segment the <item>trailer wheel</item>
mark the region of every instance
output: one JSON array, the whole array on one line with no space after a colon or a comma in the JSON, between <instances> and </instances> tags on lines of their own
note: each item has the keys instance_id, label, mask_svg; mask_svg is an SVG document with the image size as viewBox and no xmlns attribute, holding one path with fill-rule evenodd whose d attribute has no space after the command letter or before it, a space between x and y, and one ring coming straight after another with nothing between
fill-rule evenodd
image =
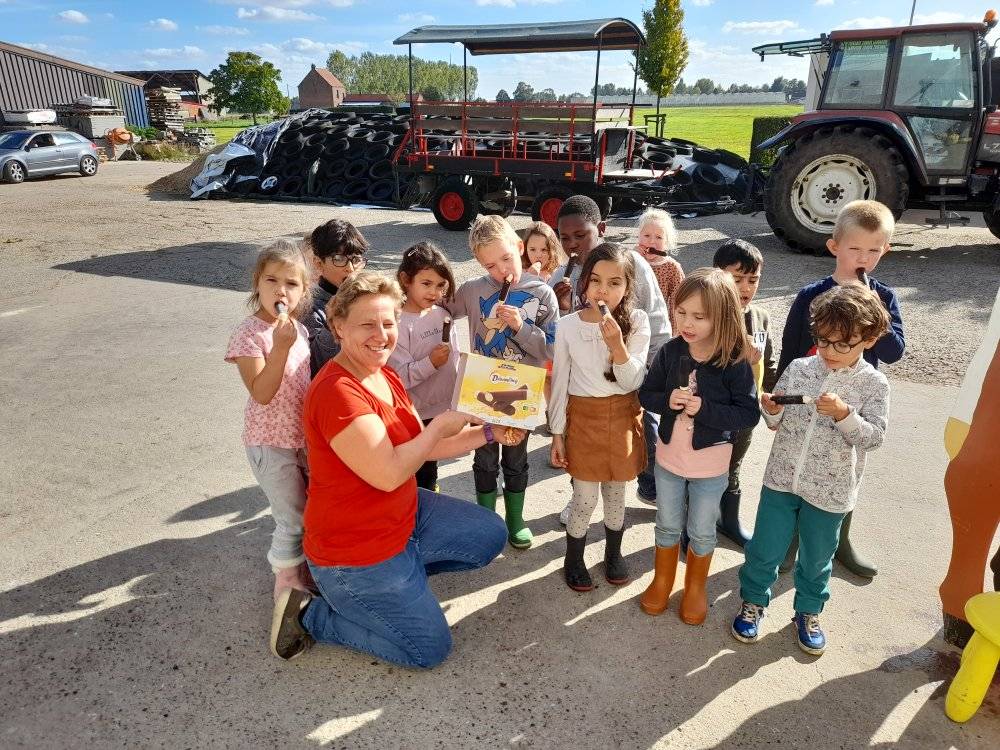
<instances>
[{"instance_id":1,"label":"trailer wheel","mask_svg":"<svg viewBox=\"0 0 1000 750\"><path fill-rule=\"evenodd\" d=\"M909 189L909 172L899 152L888 138L868 128L838 128L819 129L788 145L781 153L771 170L764 192L764 203L767 221L776 235L780 237L795 251L826 254L826 241L830 238L838 211L848 202L857 199L876 199L887 206L898 220L906 205Z\"/></svg>"},{"instance_id":2,"label":"trailer wheel","mask_svg":"<svg viewBox=\"0 0 1000 750\"><path fill-rule=\"evenodd\" d=\"M553 230L558 231L558 214L565 200L573 194L568 188L555 186L543 189L536 196L532 205L531 212L534 221L543 221L550 226Z\"/></svg>"},{"instance_id":3,"label":"trailer wheel","mask_svg":"<svg viewBox=\"0 0 1000 750\"><path fill-rule=\"evenodd\" d=\"M449 178L441 183L433 195L431 202L432 211L439 224L446 229L453 231L467 230L475 219L479 212L479 202L471 185L466 183L460 178Z\"/></svg>"},{"instance_id":4,"label":"trailer wheel","mask_svg":"<svg viewBox=\"0 0 1000 750\"><path fill-rule=\"evenodd\" d=\"M997 238L1000 239L1000 212L995 206L983 212L983 217L987 227L992 234Z\"/></svg>"}]
</instances>

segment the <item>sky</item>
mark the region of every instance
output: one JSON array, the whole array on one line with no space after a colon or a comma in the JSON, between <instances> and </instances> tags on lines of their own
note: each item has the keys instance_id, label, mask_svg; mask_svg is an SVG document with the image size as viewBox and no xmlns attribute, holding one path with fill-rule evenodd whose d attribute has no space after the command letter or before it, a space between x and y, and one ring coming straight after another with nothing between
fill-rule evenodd
<instances>
[{"instance_id":1,"label":"sky","mask_svg":"<svg viewBox=\"0 0 1000 750\"><path fill-rule=\"evenodd\" d=\"M225 60L228 51L247 50L258 53L282 71L282 89L295 96L296 87L313 63L322 67L333 48L354 56L364 51L405 54L406 47L392 45L394 39L418 25L524 23L624 16L641 26L641 12L653 2L601 0L423 0L416 2L377 0L185 0L149 4L86 0L51 2L36 0L0 0L0 39L101 68L116 70L165 69L197 69L206 74ZM763 63L749 51L755 44L809 38L836 29L907 24L913 0L769 0L752 3L741 0L682 0L690 52L684 79L689 83L706 76L721 84L769 82L778 76L806 78L806 60L783 56L770 57ZM492 100L501 87L511 92L522 79L537 89L553 88L556 93L589 92L594 82L595 52L469 57L469 64L479 68L479 95ZM961 0L917 0L914 23L980 21L989 2ZM631 86L632 76L628 52L603 53L600 82ZM461 45L426 45L413 48L418 56L462 63Z\"/></svg>"}]
</instances>

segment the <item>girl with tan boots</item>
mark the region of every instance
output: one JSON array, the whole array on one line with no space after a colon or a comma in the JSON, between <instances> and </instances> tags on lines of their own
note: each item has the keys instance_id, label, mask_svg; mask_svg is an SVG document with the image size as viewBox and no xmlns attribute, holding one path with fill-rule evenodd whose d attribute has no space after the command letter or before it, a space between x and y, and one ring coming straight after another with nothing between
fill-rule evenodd
<instances>
[{"instance_id":1,"label":"girl with tan boots","mask_svg":"<svg viewBox=\"0 0 1000 750\"><path fill-rule=\"evenodd\" d=\"M731 277L719 269L701 268L689 275L675 294L677 335L660 349L638 394L643 408L661 414L654 471L657 493L655 577L639 601L646 614L661 615L667 608L676 573L681 533L686 528L689 539L686 560L685 587L679 615L686 624L701 625L707 614L706 582L714 549L720 499L727 486L733 436L739 431L754 427L760 416L740 298Z\"/></svg>"}]
</instances>

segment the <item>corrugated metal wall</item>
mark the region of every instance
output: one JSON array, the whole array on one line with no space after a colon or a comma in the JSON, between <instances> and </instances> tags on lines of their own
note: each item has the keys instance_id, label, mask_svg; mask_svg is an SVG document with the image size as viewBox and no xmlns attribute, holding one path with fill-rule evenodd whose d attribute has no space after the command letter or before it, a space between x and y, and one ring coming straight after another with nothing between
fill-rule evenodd
<instances>
[{"instance_id":1,"label":"corrugated metal wall","mask_svg":"<svg viewBox=\"0 0 1000 750\"><path fill-rule=\"evenodd\" d=\"M142 87L114 79L27 57L4 49L0 49L0 110L8 111L38 108L49 108L57 104L69 104L81 95L89 95L111 99L124 112L127 123L138 126L149 126L149 120Z\"/></svg>"}]
</instances>

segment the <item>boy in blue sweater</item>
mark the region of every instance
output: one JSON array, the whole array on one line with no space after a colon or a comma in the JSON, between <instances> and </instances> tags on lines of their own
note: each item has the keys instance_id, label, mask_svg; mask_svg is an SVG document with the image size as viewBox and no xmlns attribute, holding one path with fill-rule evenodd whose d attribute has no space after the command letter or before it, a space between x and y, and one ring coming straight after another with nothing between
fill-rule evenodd
<instances>
[{"instance_id":1,"label":"boy in blue sweater","mask_svg":"<svg viewBox=\"0 0 1000 750\"><path fill-rule=\"evenodd\" d=\"M799 292L790 309L783 333L781 351L777 371L779 378L793 360L816 353L810 327L810 305L816 297L838 285L865 285L878 295L889 314L890 326L874 345L863 352L864 359L877 369L880 362L894 363L902 357L905 347L903 328L898 302L893 289L869 276L890 247L890 242L894 229L894 217L886 206L876 201L856 200L845 205L838 215L831 239L827 241L827 247L837 261L832 275L806 286ZM850 542L851 513L847 513L842 525L836 559L857 575L872 579L877 573L877 568L857 555ZM796 552L796 545L792 545L781 570L790 569Z\"/></svg>"}]
</instances>

